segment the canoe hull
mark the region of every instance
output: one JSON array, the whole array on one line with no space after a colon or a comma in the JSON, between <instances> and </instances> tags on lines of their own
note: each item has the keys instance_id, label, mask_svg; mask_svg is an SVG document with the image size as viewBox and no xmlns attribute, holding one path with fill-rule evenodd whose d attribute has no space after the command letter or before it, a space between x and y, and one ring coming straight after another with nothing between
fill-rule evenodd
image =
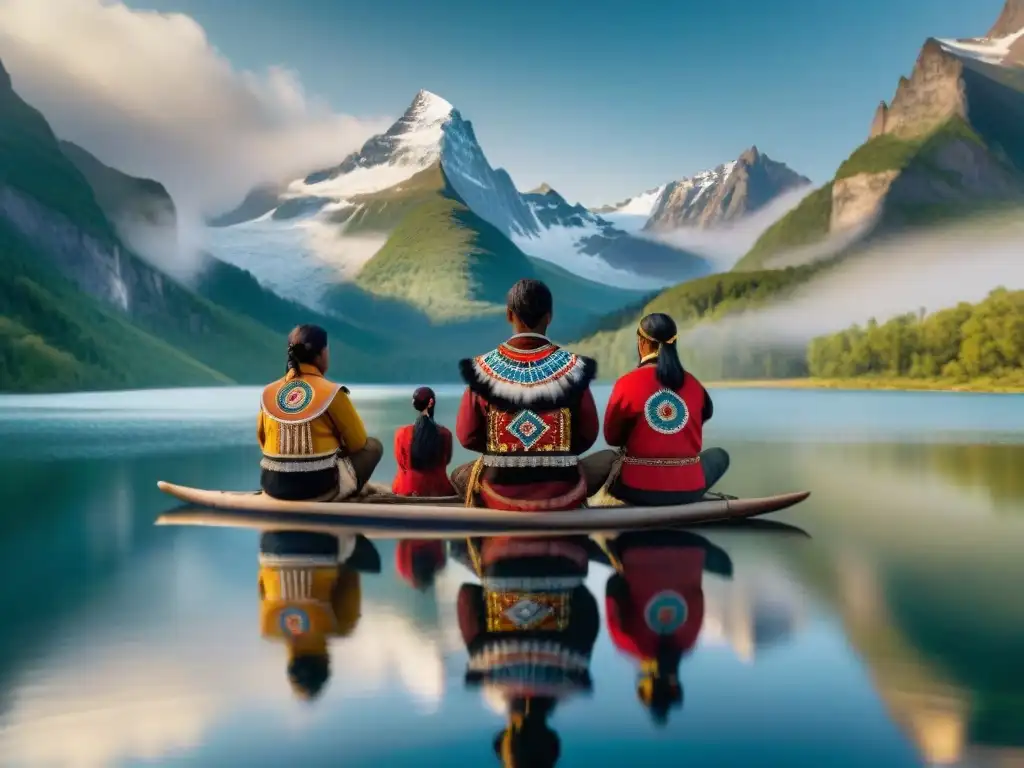
<instances>
[{"instance_id":1,"label":"canoe hull","mask_svg":"<svg viewBox=\"0 0 1024 768\"><path fill-rule=\"evenodd\" d=\"M464 535L514 535L518 532L546 532L550 535L690 526L705 523L747 519L782 510L804 501L810 494L806 491L762 498L710 500L671 507L613 507L554 512L511 512L464 507L453 504L389 504L355 501L318 503L281 501L259 494L210 491L160 482L159 489L196 509L168 512L159 519L160 524L195 525L223 525L265 529L297 529L348 528L361 531L433 532L448 538Z\"/></svg>"}]
</instances>

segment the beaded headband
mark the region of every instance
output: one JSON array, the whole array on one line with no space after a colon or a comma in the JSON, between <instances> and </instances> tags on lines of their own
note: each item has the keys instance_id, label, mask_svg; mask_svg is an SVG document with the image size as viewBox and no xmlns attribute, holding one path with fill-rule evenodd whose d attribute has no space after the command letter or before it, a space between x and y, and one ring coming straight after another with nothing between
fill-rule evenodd
<instances>
[{"instance_id":1,"label":"beaded headband","mask_svg":"<svg viewBox=\"0 0 1024 768\"><path fill-rule=\"evenodd\" d=\"M658 344L672 344L676 342L678 334L674 335L668 340L663 342L656 339L651 336L640 326L638 326L637 331L640 336L653 343Z\"/></svg>"}]
</instances>

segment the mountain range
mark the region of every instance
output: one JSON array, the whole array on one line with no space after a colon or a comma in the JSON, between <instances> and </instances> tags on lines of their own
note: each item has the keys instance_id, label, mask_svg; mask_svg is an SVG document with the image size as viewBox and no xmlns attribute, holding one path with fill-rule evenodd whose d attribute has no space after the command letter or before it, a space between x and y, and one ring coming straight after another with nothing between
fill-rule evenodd
<instances>
[{"instance_id":1,"label":"mountain range","mask_svg":"<svg viewBox=\"0 0 1024 768\"><path fill-rule=\"evenodd\" d=\"M951 40L930 38L924 42L910 76L900 78L892 101L880 103L871 120L866 116L867 138L838 168L832 180L808 193L797 206L764 231L749 252L727 273L700 278L664 290L640 311L611 313L574 344L579 350L597 358L604 378L619 374L634 364L632 346L636 320L647 311L665 311L687 326L701 325L704 333L701 349L688 349L683 359L698 373L709 378L758 378L808 375L804 349L776 349L711 321L782 301L813 279L889 236L979 215L1019 216L1024 202L1024 0L1007 0L997 22L984 37ZM652 190L637 208L654 211L659 190Z\"/></svg>"},{"instance_id":2,"label":"mountain range","mask_svg":"<svg viewBox=\"0 0 1024 768\"><path fill-rule=\"evenodd\" d=\"M239 206L209 221L209 245L182 269L175 203L159 181L135 178L107 165L84 148L58 140L41 114L19 97L5 69L0 72L0 392L264 382L280 374L284 333L298 322L317 322L328 328L340 377L350 381L408 381L412 375L431 381L454 380L456 359L489 348L505 331L503 311L506 289L520 277L538 277L550 284L557 300L553 335L596 357L606 379L632 365L634 324L643 311L667 311L686 327L778 299L874 238L999 206L1024 204L1024 0L1008 0L1000 19L983 39L927 40L909 77L901 79L891 102L879 104L863 144L844 161L830 182L814 190L807 179L753 147L715 169L671 182L616 204L591 210L567 200L548 184L522 193L505 170L491 167L469 121L440 96L421 90L393 126L332 166L254 189ZM769 228L730 273L716 274L708 259L658 239L679 229L725 230L787 192L809 190L802 202ZM721 339L714 359L688 360L703 377L800 375L801 356L746 348L741 340ZM825 260L818 251L842 234L845 249Z\"/></svg>"},{"instance_id":3,"label":"mountain range","mask_svg":"<svg viewBox=\"0 0 1024 768\"><path fill-rule=\"evenodd\" d=\"M459 241L478 241L480 251L492 254L485 260L476 259L472 271L488 260L548 272L553 264L591 281L648 290L711 272L711 264L696 254L629 234L582 206L571 204L550 187L520 194L506 170L491 167L470 123L444 98L421 90L398 121L333 167L318 170L282 186L255 189L237 209L216 218L211 223L233 227L224 240L246 238L246 231L268 232L268 222L277 222L276 232L300 235L293 247L306 254L318 273L325 259L333 262L339 277L350 278L371 291L409 301L439 316L470 314L481 299L464 278L455 277L459 295L451 297L452 307L440 306L449 299L405 280L389 281L407 251L405 236L421 230L428 219L445 224L428 228L430 239L417 234L415 248L434 255L421 260L421 266L467 274ZM270 285L287 291L286 278L270 263L259 264L242 263ZM334 249L315 247L327 239Z\"/></svg>"}]
</instances>

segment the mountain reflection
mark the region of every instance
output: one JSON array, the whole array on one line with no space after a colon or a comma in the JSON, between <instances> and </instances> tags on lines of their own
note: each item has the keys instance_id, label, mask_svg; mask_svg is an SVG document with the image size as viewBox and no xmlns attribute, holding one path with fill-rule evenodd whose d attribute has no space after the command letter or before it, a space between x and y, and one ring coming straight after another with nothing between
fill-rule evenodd
<instances>
[{"instance_id":1,"label":"mountain reflection","mask_svg":"<svg viewBox=\"0 0 1024 768\"><path fill-rule=\"evenodd\" d=\"M922 558L905 551L897 558L893 552L877 553L871 558L850 546L836 552L810 553L818 563L802 562L803 569L822 569L812 582L837 611L851 645L865 662L875 688L890 715L916 747L922 759L929 765L1011 768L1024 765L1024 666L1020 662L1021 639L1024 635L1024 608L1014 587L1023 583L1024 568L1018 556L1012 563L991 548L989 563L960 570L941 557Z\"/></svg>"}]
</instances>

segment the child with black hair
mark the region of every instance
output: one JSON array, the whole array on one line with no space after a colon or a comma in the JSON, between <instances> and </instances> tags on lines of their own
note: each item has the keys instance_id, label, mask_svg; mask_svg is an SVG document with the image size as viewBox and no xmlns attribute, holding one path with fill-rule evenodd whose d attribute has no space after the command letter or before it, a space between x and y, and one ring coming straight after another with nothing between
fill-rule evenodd
<instances>
[{"instance_id":1,"label":"child with black hair","mask_svg":"<svg viewBox=\"0 0 1024 768\"><path fill-rule=\"evenodd\" d=\"M398 469L392 484L392 492L400 496L437 497L450 497L456 494L447 474L447 467L452 457L452 434L447 428L435 422L436 395L430 387L420 387L413 394L412 403L414 410L419 414L414 424L406 425L396 430L394 441L394 452Z\"/></svg>"}]
</instances>

